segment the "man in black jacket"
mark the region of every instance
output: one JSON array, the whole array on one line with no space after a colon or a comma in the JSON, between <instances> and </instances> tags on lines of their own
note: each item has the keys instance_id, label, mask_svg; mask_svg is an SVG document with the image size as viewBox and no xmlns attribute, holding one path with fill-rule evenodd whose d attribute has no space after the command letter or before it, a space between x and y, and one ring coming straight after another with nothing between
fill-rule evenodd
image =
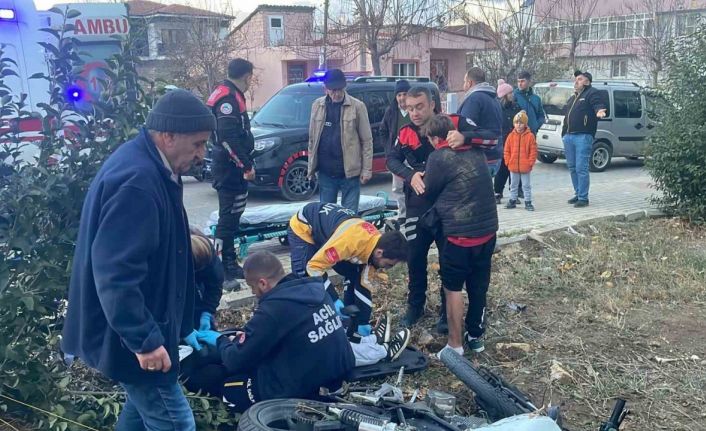
<instances>
[{"instance_id":1,"label":"man in black jacket","mask_svg":"<svg viewBox=\"0 0 706 431\"><path fill-rule=\"evenodd\" d=\"M274 398L304 398L316 396L321 385L337 389L345 377L355 367L355 358L341 321L335 310L331 298L326 294L320 278L312 277L301 278L293 274L287 275L277 257L268 252L259 252L249 256L244 265L245 279L258 299L258 307L242 332L230 338L213 331L199 331L199 340L218 349L223 364L211 367L211 373L220 374L221 379L205 378L206 370L201 370L198 380L209 380L215 382L204 390L223 399L237 412L242 412L256 402Z\"/></svg>"},{"instance_id":2,"label":"man in black jacket","mask_svg":"<svg viewBox=\"0 0 706 431\"><path fill-rule=\"evenodd\" d=\"M408 264L409 272L409 283L408 308L402 323L408 326L414 325L423 315L426 300L427 280L427 255L432 242L436 243L437 247L441 252L444 242L440 229L433 229L420 223L420 219L431 207L432 203L425 194L424 178L427 159L434 149L427 137L420 133L420 129L433 117L436 107L429 90L424 87L414 87L407 93L406 104L410 115L411 123L400 129L396 143L388 154L387 167L394 174L404 179L404 189L407 206L407 217L404 230L409 246ZM479 133L469 120L463 119L458 122L461 145L466 141L483 149L492 149L497 143L497 136ZM442 305L436 331L446 334L447 328L444 298L442 293Z\"/></svg>"},{"instance_id":3,"label":"man in black jacket","mask_svg":"<svg viewBox=\"0 0 706 431\"><path fill-rule=\"evenodd\" d=\"M567 165L569 169L575 195L567 202L577 208L589 206L588 196L590 183L589 166L593 142L596 132L598 119L606 117L607 105L606 93L592 87L592 75L587 72L576 71L574 87L575 93L568 101L566 105L566 112L563 124L562 135Z\"/></svg>"},{"instance_id":4,"label":"man in black jacket","mask_svg":"<svg viewBox=\"0 0 706 431\"><path fill-rule=\"evenodd\" d=\"M424 177L425 195L433 205L423 222L429 225L441 224L446 241L440 256L441 278L446 298L449 324L449 336L447 346L463 354L462 340L464 299L461 292L465 283L469 301L469 308L465 318L465 342L472 351L479 352L485 350L483 341L486 295L490 280L492 255L495 247L498 219L490 174L485 165L485 157L478 148L468 144L452 150L446 141L449 132L459 127L446 115L435 115L421 131L429 137L436 149L428 158Z\"/></svg>"},{"instance_id":5,"label":"man in black jacket","mask_svg":"<svg viewBox=\"0 0 706 431\"><path fill-rule=\"evenodd\" d=\"M225 272L224 289L229 290L238 290L240 286L236 279L243 279L242 269L238 264L234 244L234 237L239 233L239 223L246 206L248 185L247 181L254 179L255 171L251 154L254 148L254 139L250 129L250 123L244 94L249 88L253 73L253 64L245 59L238 58L231 61L228 66L228 79L218 86L209 97L207 103L217 119L217 129L213 138L213 187L218 191L219 207L219 218L215 233L216 241L216 249L220 252Z\"/></svg>"},{"instance_id":6,"label":"man in black jacket","mask_svg":"<svg viewBox=\"0 0 706 431\"><path fill-rule=\"evenodd\" d=\"M406 108L406 103L405 101L407 92L411 87L407 80L402 79L397 81L395 89L395 98L385 112L382 120L381 133L386 137L385 150L387 155L393 147L397 137L400 128L410 123L410 118ZM400 226L404 225L406 214L406 209L403 190L403 179L393 174L392 189L392 197L398 201L398 218L397 222Z\"/></svg>"},{"instance_id":7,"label":"man in black jacket","mask_svg":"<svg viewBox=\"0 0 706 431\"><path fill-rule=\"evenodd\" d=\"M320 277L300 277L294 274L286 275L280 261L271 252L259 252L249 256L244 265L246 281L258 299L258 308L241 333L228 337L214 331L200 331L198 336L201 341L218 349L222 363L207 365L198 370L185 384L191 390L201 390L223 399L235 412L242 412L256 402L276 398L312 398L317 396L321 386L338 389L343 380L354 367L398 358L409 342L410 330L399 331L394 337L390 336L389 321L384 319L386 325L377 325L375 334L357 339L355 343L349 342L340 317L336 312L332 301L325 291Z\"/></svg>"}]
</instances>

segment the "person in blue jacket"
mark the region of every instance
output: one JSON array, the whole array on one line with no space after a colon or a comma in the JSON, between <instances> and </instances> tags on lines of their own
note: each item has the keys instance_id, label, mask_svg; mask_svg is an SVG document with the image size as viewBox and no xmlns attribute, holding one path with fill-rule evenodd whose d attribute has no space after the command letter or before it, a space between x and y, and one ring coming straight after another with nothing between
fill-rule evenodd
<instances>
[{"instance_id":1,"label":"person in blue jacket","mask_svg":"<svg viewBox=\"0 0 706 431\"><path fill-rule=\"evenodd\" d=\"M471 120L476 127L475 133L482 136L490 136L494 140L502 142L502 131L503 115L502 108L496 96L496 89L486 82L486 73L478 67L472 67L466 73L464 83L465 98L457 110L457 114ZM484 150L489 168L493 177L498 170L503 158L502 145L495 145Z\"/></svg>"},{"instance_id":2,"label":"person in blue jacket","mask_svg":"<svg viewBox=\"0 0 706 431\"><path fill-rule=\"evenodd\" d=\"M528 119L528 125L532 133L536 135L539 130L546 120L546 116L541 99L538 95L534 93L532 86L532 77L529 71L522 71L518 74L517 83L517 88L514 89L513 94L515 102L519 107L527 113Z\"/></svg>"},{"instance_id":3,"label":"person in blue jacket","mask_svg":"<svg viewBox=\"0 0 706 431\"><path fill-rule=\"evenodd\" d=\"M195 337L192 317L194 304L194 273L187 216L183 204L183 187L180 175L189 171L194 163L201 163L205 155L207 140L217 124L213 114L198 98L184 90L175 90L161 96L147 118L146 125L134 139L123 144L107 159L90 185L83 205L68 294L68 307L62 336L62 350L121 384L127 396L115 429L121 431L150 429L188 431L196 429L193 414L177 380L179 338Z\"/></svg>"}]
</instances>

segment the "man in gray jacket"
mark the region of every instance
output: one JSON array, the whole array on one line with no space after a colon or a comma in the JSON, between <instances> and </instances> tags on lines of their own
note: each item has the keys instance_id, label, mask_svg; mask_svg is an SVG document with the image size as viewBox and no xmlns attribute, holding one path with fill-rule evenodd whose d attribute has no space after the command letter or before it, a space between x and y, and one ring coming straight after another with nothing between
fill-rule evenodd
<instances>
[{"instance_id":1,"label":"man in gray jacket","mask_svg":"<svg viewBox=\"0 0 706 431\"><path fill-rule=\"evenodd\" d=\"M309 130L308 159L308 173L311 179L318 172L320 202L336 203L339 191L341 192L341 205L358 213L360 193L360 184L365 184L372 176L373 141L367 110L364 103L346 93L346 77L340 69L331 69L325 74L324 81L326 95L314 101L312 108Z\"/></svg>"}]
</instances>

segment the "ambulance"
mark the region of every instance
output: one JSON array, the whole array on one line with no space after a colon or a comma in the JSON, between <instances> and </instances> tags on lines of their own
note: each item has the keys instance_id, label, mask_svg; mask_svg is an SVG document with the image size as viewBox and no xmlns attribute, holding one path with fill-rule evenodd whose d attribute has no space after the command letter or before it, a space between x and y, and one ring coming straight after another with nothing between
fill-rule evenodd
<instances>
[{"instance_id":1,"label":"ambulance","mask_svg":"<svg viewBox=\"0 0 706 431\"><path fill-rule=\"evenodd\" d=\"M41 28L61 29L65 17L55 11L73 10L79 12L67 14L66 22L71 30L66 34L81 41L81 56L84 63L80 75L84 79L79 79L67 89L66 96L79 114L90 109L90 105L99 95L102 89L101 81L107 79L102 69L106 64L106 60L120 51L122 41L129 33L128 8L122 3L107 3L57 4L49 11L37 11L32 0L0 0L0 41L3 51L3 57L14 61L16 75L3 76L4 84L10 88L10 94L15 98L26 93L27 110L42 113L41 103L49 103L49 85L46 79L31 78L38 73L48 74L47 51L46 44L56 45L56 38ZM23 140L32 143L41 129L41 121L37 119L19 119L2 117L0 121L0 135L9 130L19 131ZM22 159L31 160L38 150L29 145L22 154Z\"/></svg>"}]
</instances>

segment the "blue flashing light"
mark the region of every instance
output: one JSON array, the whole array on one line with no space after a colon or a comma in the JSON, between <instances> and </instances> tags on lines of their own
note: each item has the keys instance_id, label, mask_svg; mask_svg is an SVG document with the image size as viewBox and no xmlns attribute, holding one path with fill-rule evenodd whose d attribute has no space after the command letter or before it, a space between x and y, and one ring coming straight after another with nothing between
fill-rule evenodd
<instances>
[{"instance_id":1,"label":"blue flashing light","mask_svg":"<svg viewBox=\"0 0 706 431\"><path fill-rule=\"evenodd\" d=\"M326 71L324 70L317 70L313 72L313 76L318 77L324 77L326 73Z\"/></svg>"},{"instance_id":2,"label":"blue flashing light","mask_svg":"<svg viewBox=\"0 0 706 431\"><path fill-rule=\"evenodd\" d=\"M2 8L1 10L0 8L0 20L4 20L9 21L15 20L16 16L15 10L11 9Z\"/></svg>"},{"instance_id":3,"label":"blue flashing light","mask_svg":"<svg viewBox=\"0 0 706 431\"><path fill-rule=\"evenodd\" d=\"M72 86L67 89L67 93L66 95L68 100L72 102L79 102L82 98L83 100L83 91L82 89L78 87Z\"/></svg>"}]
</instances>

